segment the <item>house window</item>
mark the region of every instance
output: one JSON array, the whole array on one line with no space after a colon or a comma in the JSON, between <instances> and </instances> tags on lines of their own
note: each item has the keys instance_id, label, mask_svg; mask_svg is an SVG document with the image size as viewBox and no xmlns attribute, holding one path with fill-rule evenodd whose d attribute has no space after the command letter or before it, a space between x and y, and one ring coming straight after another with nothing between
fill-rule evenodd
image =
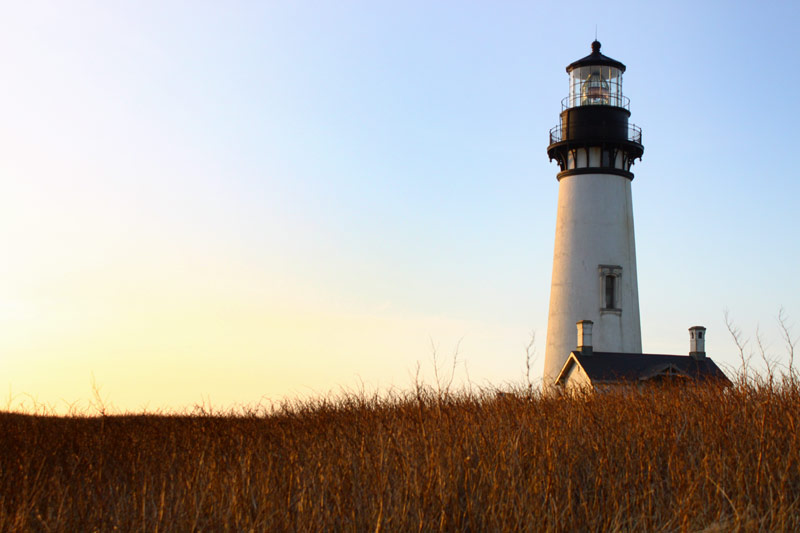
<instances>
[{"instance_id":1,"label":"house window","mask_svg":"<svg viewBox=\"0 0 800 533\"><path fill-rule=\"evenodd\" d=\"M601 313L608 312L619 314L621 311L620 300L620 281L622 273L622 267L614 265L599 265L598 269L600 276L600 309Z\"/></svg>"}]
</instances>

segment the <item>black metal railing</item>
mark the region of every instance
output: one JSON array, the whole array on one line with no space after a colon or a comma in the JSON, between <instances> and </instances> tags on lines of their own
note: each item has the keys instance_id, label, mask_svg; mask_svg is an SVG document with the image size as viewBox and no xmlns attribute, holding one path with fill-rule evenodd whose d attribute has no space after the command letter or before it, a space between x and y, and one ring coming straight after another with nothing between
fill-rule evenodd
<instances>
[{"instance_id":1,"label":"black metal railing","mask_svg":"<svg viewBox=\"0 0 800 533\"><path fill-rule=\"evenodd\" d=\"M627 127L627 131L626 140L636 143L642 144L642 132L641 128L633 124L629 124ZM550 144L561 142L564 140L562 125L559 124L551 129L549 133L550 140Z\"/></svg>"},{"instance_id":2,"label":"black metal railing","mask_svg":"<svg viewBox=\"0 0 800 533\"><path fill-rule=\"evenodd\" d=\"M630 100L628 97L621 95L609 94L609 95L597 98L584 98L567 96L561 100L562 111L571 108L585 106L595 106L600 105L605 106L620 107L630 111Z\"/></svg>"}]
</instances>

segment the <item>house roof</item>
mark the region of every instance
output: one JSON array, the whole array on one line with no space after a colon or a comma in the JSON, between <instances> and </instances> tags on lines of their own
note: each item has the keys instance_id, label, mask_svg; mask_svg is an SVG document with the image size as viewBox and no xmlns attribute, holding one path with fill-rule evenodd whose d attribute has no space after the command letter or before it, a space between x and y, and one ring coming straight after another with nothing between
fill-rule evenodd
<instances>
[{"instance_id":1,"label":"house roof","mask_svg":"<svg viewBox=\"0 0 800 533\"><path fill-rule=\"evenodd\" d=\"M577 363L584 371L592 382L603 382L640 381L649 379L668 373L675 374L698 380L718 380L730 382L720 368L709 358L699 360L687 355L671 355L627 353L597 352L588 355L573 351L559 374L556 383L560 383L566 376L572 365Z\"/></svg>"}]
</instances>

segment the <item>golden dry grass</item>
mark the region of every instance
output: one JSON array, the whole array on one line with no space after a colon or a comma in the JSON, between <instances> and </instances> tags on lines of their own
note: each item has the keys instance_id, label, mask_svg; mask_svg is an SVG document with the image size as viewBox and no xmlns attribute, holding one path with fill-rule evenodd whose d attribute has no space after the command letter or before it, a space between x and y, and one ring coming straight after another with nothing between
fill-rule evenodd
<instances>
[{"instance_id":1,"label":"golden dry grass","mask_svg":"<svg viewBox=\"0 0 800 533\"><path fill-rule=\"evenodd\" d=\"M482 531L800 531L800 388L796 381L779 386L739 384L731 388L663 387L554 398L517 392L442 393L423 387L409 393L378 397L351 395L287 405L270 410L222 415L54 417L0 413L0 531L323 531L422 531L445 530Z\"/></svg>"}]
</instances>

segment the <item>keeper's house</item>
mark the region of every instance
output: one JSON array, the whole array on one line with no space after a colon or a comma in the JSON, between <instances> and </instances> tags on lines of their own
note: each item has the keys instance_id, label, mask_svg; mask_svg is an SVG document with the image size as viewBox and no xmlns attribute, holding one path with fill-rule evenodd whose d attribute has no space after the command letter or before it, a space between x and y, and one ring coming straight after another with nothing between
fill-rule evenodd
<instances>
[{"instance_id":1,"label":"keeper's house","mask_svg":"<svg viewBox=\"0 0 800 533\"><path fill-rule=\"evenodd\" d=\"M578 333L578 343L577 350L571 352L555 380L555 388L567 391L603 389L609 386L624 385L638 385L669 382L674 383L704 382L727 386L731 384L729 380L718 366L705 354L705 328L701 326L690 327L690 353L686 355L669 355L613 352L594 352L592 348L592 321L583 320L577 323Z\"/></svg>"}]
</instances>

